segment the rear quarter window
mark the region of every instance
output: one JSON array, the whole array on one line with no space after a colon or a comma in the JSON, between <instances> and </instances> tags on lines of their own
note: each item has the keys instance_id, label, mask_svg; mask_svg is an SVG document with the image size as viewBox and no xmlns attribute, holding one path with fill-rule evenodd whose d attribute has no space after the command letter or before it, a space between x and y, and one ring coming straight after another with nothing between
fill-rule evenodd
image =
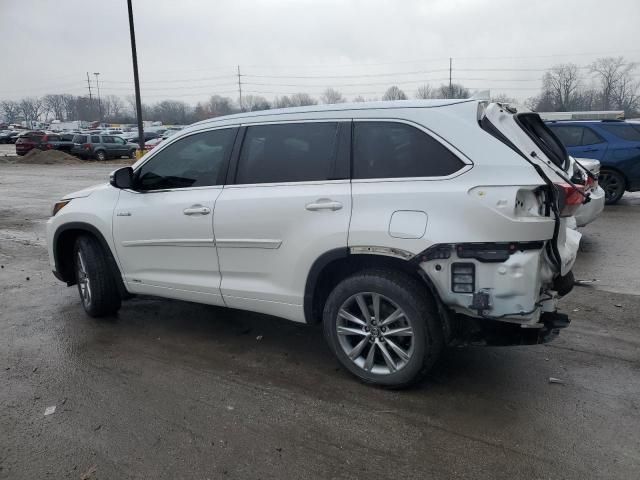
<instances>
[{"instance_id":1,"label":"rear quarter window","mask_svg":"<svg viewBox=\"0 0 640 480\"><path fill-rule=\"evenodd\" d=\"M438 141L426 133L413 126L396 122L374 121L359 121L354 124L353 155L353 179L429 177L448 176L463 168L464 164L459 158Z\"/></svg>"},{"instance_id":2,"label":"rear quarter window","mask_svg":"<svg viewBox=\"0 0 640 480\"><path fill-rule=\"evenodd\" d=\"M627 124L603 124L599 127L607 132L621 139L629 141L640 142L640 130L638 130L631 125Z\"/></svg>"}]
</instances>

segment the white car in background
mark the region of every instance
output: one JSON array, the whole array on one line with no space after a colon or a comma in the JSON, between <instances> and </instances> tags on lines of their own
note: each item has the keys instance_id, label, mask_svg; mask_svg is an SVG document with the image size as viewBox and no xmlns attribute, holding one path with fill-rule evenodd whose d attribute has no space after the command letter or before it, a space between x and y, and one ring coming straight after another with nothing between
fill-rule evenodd
<instances>
[{"instance_id":1,"label":"white car in background","mask_svg":"<svg viewBox=\"0 0 640 480\"><path fill-rule=\"evenodd\" d=\"M580 206L574 215L577 227L583 227L595 220L602 212L605 206L606 195L604 191L598 184L598 178L600 171L600 163L597 159L583 158L577 158L576 161L593 175L587 181L588 186L586 190L590 195L590 201Z\"/></svg>"},{"instance_id":2,"label":"white car in background","mask_svg":"<svg viewBox=\"0 0 640 480\"><path fill-rule=\"evenodd\" d=\"M260 312L299 322L322 323L328 344L344 367L364 382L397 387L415 382L431 368L445 345L480 343L492 345L533 344L551 340L570 320L557 311L557 300L571 290L580 234L568 225L587 195L585 185L566 177L574 162L536 114L474 100L433 100L342 104L245 113L199 122L164 141L132 166L114 171L109 183L67 195L57 203L47 224L48 250L55 276L69 285L78 285L81 303L90 316L114 315L128 294L143 294Z\"/></svg>"}]
</instances>

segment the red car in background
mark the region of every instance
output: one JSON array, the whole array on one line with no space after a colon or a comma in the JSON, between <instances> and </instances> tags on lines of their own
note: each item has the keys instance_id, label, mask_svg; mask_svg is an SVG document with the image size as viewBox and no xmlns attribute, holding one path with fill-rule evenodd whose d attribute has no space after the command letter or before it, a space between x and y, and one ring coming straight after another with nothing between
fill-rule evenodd
<instances>
[{"instance_id":1,"label":"red car in background","mask_svg":"<svg viewBox=\"0 0 640 480\"><path fill-rule=\"evenodd\" d=\"M20 156L24 155L34 148L38 146L45 135L45 132L37 131L31 131L20 135L15 143L16 150L16 154Z\"/></svg>"}]
</instances>

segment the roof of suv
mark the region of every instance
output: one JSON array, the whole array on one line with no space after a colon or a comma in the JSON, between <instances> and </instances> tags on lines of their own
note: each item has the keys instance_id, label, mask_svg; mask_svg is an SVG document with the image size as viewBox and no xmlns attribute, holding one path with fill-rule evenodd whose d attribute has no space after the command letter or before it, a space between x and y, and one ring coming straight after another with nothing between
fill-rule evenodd
<instances>
[{"instance_id":1,"label":"roof of suv","mask_svg":"<svg viewBox=\"0 0 640 480\"><path fill-rule=\"evenodd\" d=\"M438 99L436 100L408 100L386 101L364 102L306 106L248 112L212 118L195 123L189 127L201 126L216 122L229 120L289 114L297 114L321 112L358 110L388 109L409 108L432 108L471 102L477 102L480 100L474 99Z\"/></svg>"}]
</instances>

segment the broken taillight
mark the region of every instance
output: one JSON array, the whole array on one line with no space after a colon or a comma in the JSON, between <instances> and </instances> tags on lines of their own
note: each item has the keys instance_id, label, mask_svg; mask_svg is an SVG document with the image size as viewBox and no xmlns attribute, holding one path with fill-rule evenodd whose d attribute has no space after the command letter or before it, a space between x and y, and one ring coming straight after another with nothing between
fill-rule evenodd
<instances>
[{"instance_id":1,"label":"broken taillight","mask_svg":"<svg viewBox=\"0 0 640 480\"><path fill-rule=\"evenodd\" d=\"M572 185L561 183L563 184L555 184L559 192L559 211L561 217L566 217L574 215L578 208L584 203L585 197L584 193L585 191L585 186L581 185Z\"/></svg>"}]
</instances>

